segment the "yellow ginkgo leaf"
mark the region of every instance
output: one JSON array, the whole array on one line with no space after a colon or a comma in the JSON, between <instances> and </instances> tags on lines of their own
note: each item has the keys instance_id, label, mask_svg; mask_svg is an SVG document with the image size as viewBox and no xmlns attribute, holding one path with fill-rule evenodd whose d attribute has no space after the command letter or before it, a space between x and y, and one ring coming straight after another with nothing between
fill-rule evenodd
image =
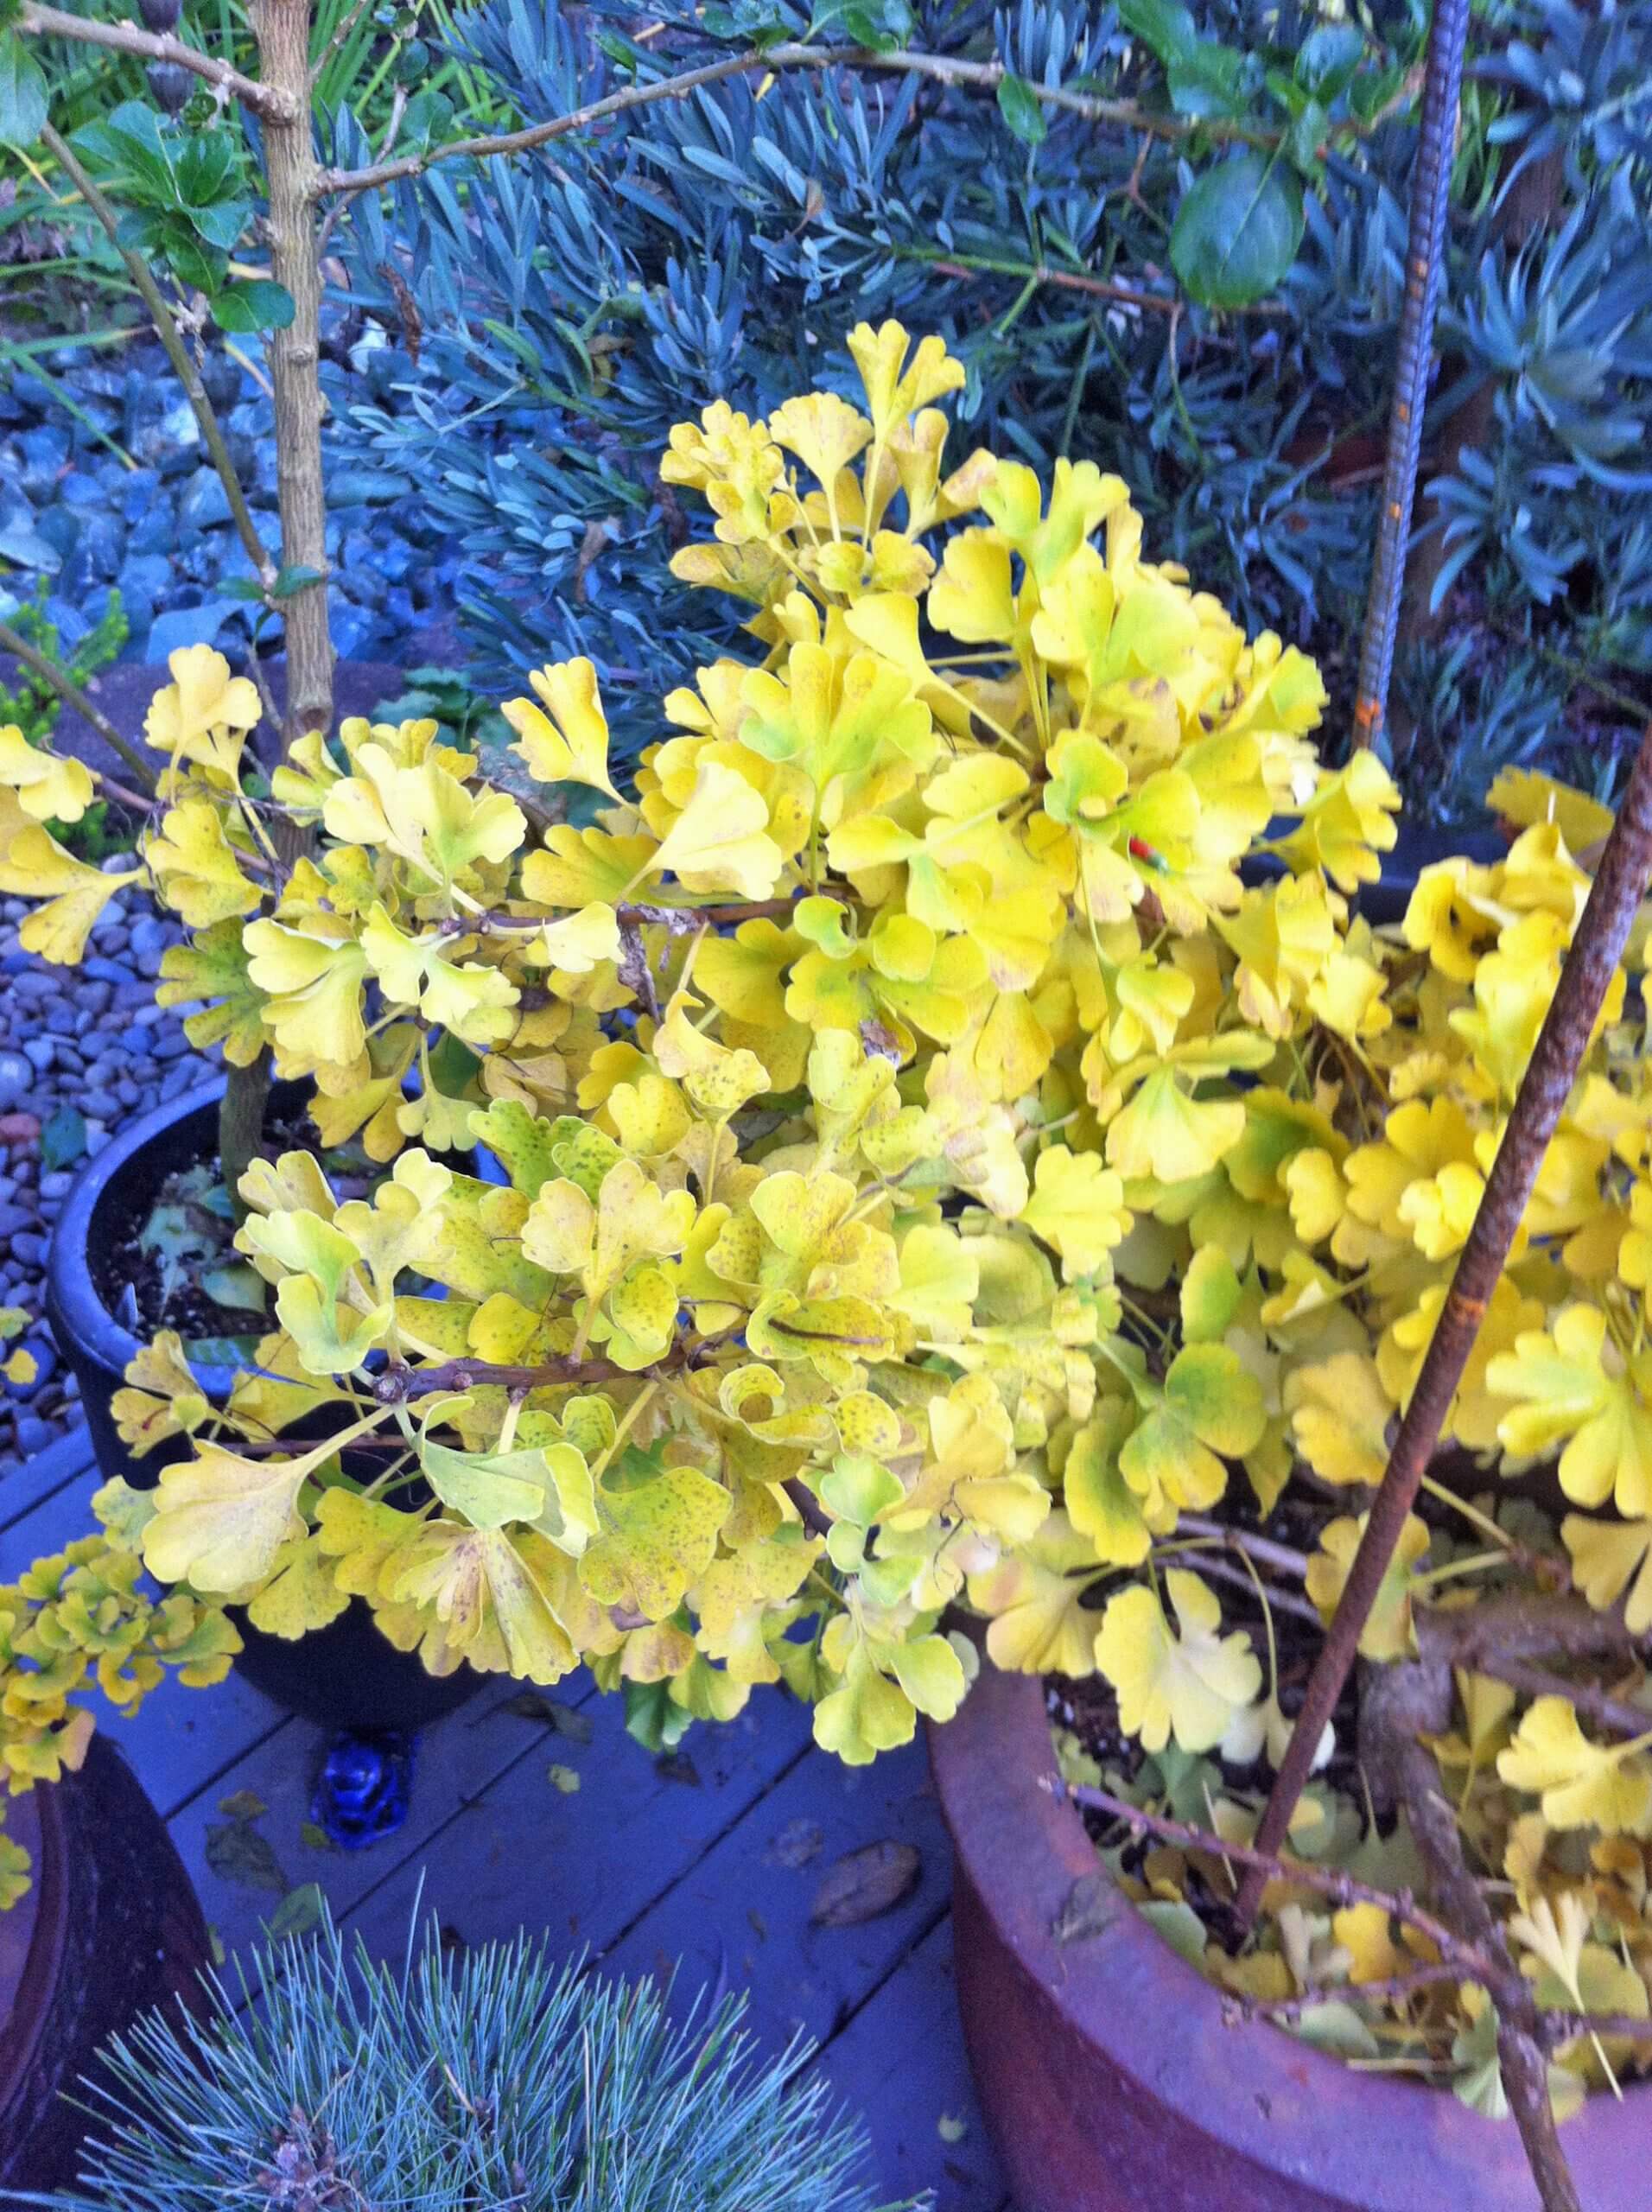
<instances>
[{"instance_id":1,"label":"yellow ginkgo leaf","mask_svg":"<svg viewBox=\"0 0 1652 2212\"><path fill-rule=\"evenodd\" d=\"M1096 1573L1094 1548L1060 1510L1052 1511L1037 1534L995 1567L970 1573L969 1603L988 1617L988 1652L994 1663L1007 1671L1052 1672L1082 1678L1095 1671L1096 1615L1080 1602Z\"/></svg>"},{"instance_id":2,"label":"yellow ginkgo leaf","mask_svg":"<svg viewBox=\"0 0 1652 2212\"><path fill-rule=\"evenodd\" d=\"M714 760L702 763L688 803L654 854L650 873L670 871L690 891L734 893L743 899L761 900L772 895L785 860L780 848L768 834L769 811L761 794L740 775Z\"/></svg>"},{"instance_id":3,"label":"yellow ginkgo leaf","mask_svg":"<svg viewBox=\"0 0 1652 2212\"><path fill-rule=\"evenodd\" d=\"M1430 1540L1427 1528L1415 1515L1408 1515L1358 1643L1361 1655L1374 1660L1396 1660L1406 1656L1411 1647L1412 1570L1427 1552ZM1305 1579L1306 1592L1327 1624L1334 1615L1350 1573L1369 1516L1342 1516L1329 1522L1321 1533L1319 1548L1311 1557Z\"/></svg>"},{"instance_id":4,"label":"yellow ginkgo leaf","mask_svg":"<svg viewBox=\"0 0 1652 2212\"><path fill-rule=\"evenodd\" d=\"M584 976L602 963L619 960L621 949L620 927L613 906L597 900L571 914L546 923L540 941L552 967L572 976Z\"/></svg>"},{"instance_id":5,"label":"yellow ginkgo leaf","mask_svg":"<svg viewBox=\"0 0 1652 2212\"><path fill-rule=\"evenodd\" d=\"M1636 1748L1621 1745L1598 1746L1584 1736L1574 1708L1563 1695L1547 1695L1536 1699L1523 1717L1513 1743L1498 1755L1497 1773L1510 1787L1539 1795L1543 1818L1556 1829L1594 1826L1606 1834L1645 1834L1652 1821L1652 1770Z\"/></svg>"},{"instance_id":6,"label":"yellow ginkgo leaf","mask_svg":"<svg viewBox=\"0 0 1652 2212\"><path fill-rule=\"evenodd\" d=\"M15 793L0 785L0 892L47 900L25 917L17 932L21 947L55 964L75 965L84 955L86 939L110 899L126 886L145 880L146 869L105 873L76 859L54 841L45 828L24 814Z\"/></svg>"},{"instance_id":7,"label":"yellow ginkgo leaf","mask_svg":"<svg viewBox=\"0 0 1652 2212\"><path fill-rule=\"evenodd\" d=\"M1628 1589L1623 1621L1632 1636L1642 1636L1652 1625L1652 1519L1608 1522L1578 1515L1568 1515L1562 1522L1561 1536L1573 1560L1574 1581L1591 1605L1599 1611L1612 1608Z\"/></svg>"},{"instance_id":8,"label":"yellow ginkgo leaf","mask_svg":"<svg viewBox=\"0 0 1652 2212\"><path fill-rule=\"evenodd\" d=\"M260 891L241 869L239 859L228 840L220 810L207 799L191 798L168 810L162 819L159 834L146 841L144 856L159 885L161 895L193 930L203 930L216 923L251 912L260 902Z\"/></svg>"},{"instance_id":9,"label":"yellow ginkgo leaf","mask_svg":"<svg viewBox=\"0 0 1652 2212\"><path fill-rule=\"evenodd\" d=\"M1284 1398L1297 1451L1322 1479L1337 1485L1380 1483L1388 1462L1387 1427L1393 1410L1372 1357L1346 1351L1313 1366L1295 1369L1286 1377Z\"/></svg>"},{"instance_id":10,"label":"yellow ginkgo leaf","mask_svg":"<svg viewBox=\"0 0 1652 2212\"><path fill-rule=\"evenodd\" d=\"M209 770L219 782L236 780L245 736L260 721L261 707L256 685L247 677L233 677L225 657L202 643L174 651L167 661L173 682L155 694L144 721L145 740L153 748Z\"/></svg>"},{"instance_id":11,"label":"yellow ginkgo leaf","mask_svg":"<svg viewBox=\"0 0 1652 2212\"><path fill-rule=\"evenodd\" d=\"M1039 1154L1032 1196L1022 1212L1022 1222L1060 1255L1066 1280L1090 1274L1106 1264L1107 1255L1128 1230L1133 1217L1124 1205L1121 1179L1091 1153L1075 1154L1064 1145L1056 1145Z\"/></svg>"},{"instance_id":12,"label":"yellow ginkgo leaf","mask_svg":"<svg viewBox=\"0 0 1652 2212\"><path fill-rule=\"evenodd\" d=\"M1170 1569L1164 1580L1177 1624L1173 1629L1153 1590L1137 1585L1109 1600L1096 1638L1096 1662L1118 1695L1120 1726L1150 1752L1162 1751L1173 1735L1179 1748L1190 1753L1208 1751L1219 1742L1236 1712L1254 1702L1261 1687L1261 1668L1244 1633L1221 1634L1221 1612L1217 1597L1198 1577L1184 1570Z\"/></svg>"},{"instance_id":13,"label":"yellow ginkgo leaf","mask_svg":"<svg viewBox=\"0 0 1652 2212\"><path fill-rule=\"evenodd\" d=\"M1640 1350L1627 1359L1608 1336L1605 1312L1593 1305L1573 1303L1560 1309L1549 1332L1522 1332L1513 1349L1491 1359L1485 1373L1490 1391L1519 1402L1502 1417L1496 1433L1507 1449L1524 1458L1541 1459L1566 1439L1558 1469L1560 1485L1569 1500L1595 1508L1614 1497L1619 1511L1630 1517L1652 1516L1652 1351Z\"/></svg>"},{"instance_id":14,"label":"yellow ginkgo leaf","mask_svg":"<svg viewBox=\"0 0 1652 2212\"><path fill-rule=\"evenodd\" d=\"M361 1001L368 967L365 952L354 937L337 941L314 937L268 918L249 924L245 932L251 980L269 996L265 1012L268 1025L295 1073L327 1064L350 1065L362 1053L366 1039Z\"/></svg>"},{"instance_id":15,"label":"yellow ginkgo leaf","mask_svg":"<svg viewBox=\"0 0 1652 2212\"><path fill-rule=\"evenodd\" d=\"M529 681L540 705L521 696L504 702L500 711L518 738L512 749L524 757L535 779L548 783L575 781L597 788L616 800L620 797L610 779L607 760L609 731L600 701L595 667L588 658L578 658L531 672Z\"/></svg>"},{"instance_id":16,"label":"yellow ginkgo leaf","mask_svg":"<svg viewBox=\"0 0 1652 2212\"><path fill-rule=\"evenodd\" d=\"M295 1510L298 1495L309 1475L336 1448L329 1441L292 1459L249 1459L215 1444L202 1444L194 1458L162 1470L155 1496L155 1511L143 1531L143 1562L160 1581L188 1581L200 1591L231 1592L265 1580L283 1544L304 1535L304 1522Z\"/></svg>"},{"instance_id":17,"label":"yellow ginkgo leaf","mask_svg":"<svg viewBox=\"0 0 1652 2212\"><path fill-rule=\"evenodd\" d=\"M0 727L0 784L15 792L23 813L41 823L54 819L69 823L79 821L93 798L94 785L90 772L78 760L49 753L30 744L19 727L14 724Z\"/></svg>"},{"instance_id":18,"label":"yellow ginkgo leaf","mask_svg":"<svg viewBox=\"0 0 1652 2212\"><path fill-rule=\"evenodd\" d=\"M149 1344L142 1345L126 1369L124 1387L114 1393L111 1405L123 1442L138 1457L168 1438L197 1429L210 1417L213 1408L184 1358L181 1340L175 1331L160 1330Z\"/></svg>"}]
</instances>

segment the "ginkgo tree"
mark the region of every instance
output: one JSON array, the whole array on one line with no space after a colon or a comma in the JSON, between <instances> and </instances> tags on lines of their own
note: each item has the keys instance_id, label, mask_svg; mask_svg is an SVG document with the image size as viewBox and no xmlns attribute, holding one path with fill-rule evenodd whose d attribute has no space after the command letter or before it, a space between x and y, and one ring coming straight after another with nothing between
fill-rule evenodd
<instances>
[{"instance_id":1,"label":"ginkgo tree","mask_svg":"<svg viewBox=\"0 0 1652 2212\"><path fill-rule=\"evenodd\" d=\"M198 1043L310 1084L317 1150L253 1161L236 1243L270 1288L270 1331L224 1406L209 1405L172 1336L145 1349L117 1407L133 1446L178 1448L151 1491L104 1493L107 1535L192 1606L190 1635L233 1641L222 1607L295 1637L365 1599L385 1635L438 1673L465 1664L551 1683L581 1663L697 1718L727 1718L776 1681L813 1703L820 1743L859 1763L956 1710L977 1661L960 1614L974 1609L996 1663L1105 1679L1144 1754L1227 1759L1215 1783L1236 1836L1256 1810L1230 1772L1279 1755L1284 1724L1268 1594L1236 1620L1232 1576L1295 1573L1295 1608L1331 1614L1584 901L1604 810L1529 774L1499 779L1507 857L1426 870L1401 931L1374 931L1356 904L1395 837L1396 791L1370 753L1330 768L1311 742L1325 693L1299 651L1242 631L1178 569L1147 558L1125 485L1065 460L1045 486L1020 462L947 450L957 362L892 323L851 334L863 402L816 391L753 422L722 403L673 432L662 471L714 518L677 573L745 603L751 646L664 699L661 735L622 794L591 664L549 666L504 710L529 779L589 794L588 823L542 823L429 721L308 733L262 791L249 772L257 696L208 650L177 653L146 725L160 788L132 870L109 875L77 862L45 829L91 803L97 778L10 734L0 744L0 888L34 898L24 946L73 961L105 902L142 887L186 922L159 985ZM1446 1423L1454 1452L1395 1554L1362 1649L1377 1663L1407 1656L1426 1622L1524 1575L1649 1624L1652 1177L1640 1002L1619 974ZM1464 1669L1468 1807L1526 1912L1570 1865L1560 1804L1604 1838L1652 1840L1640 1745L1599 1745L1559 1688L1494 1713ZM72 1755L92 1646L60 1622L60 1665L36 1619L10 1654L4 1755L19 1775ZM1482 1499L1475 1459L1517 1471L1560 1453L1557 1541ZM368 1197L340 1198L324 1154L353 1138L384 1173ZM1590 1878L1599 1913L1636 1879L1615 1859ZM1265 1534L1278 1513L1314 1530L1311 1552Z\"/></svg>"}]
</instances>

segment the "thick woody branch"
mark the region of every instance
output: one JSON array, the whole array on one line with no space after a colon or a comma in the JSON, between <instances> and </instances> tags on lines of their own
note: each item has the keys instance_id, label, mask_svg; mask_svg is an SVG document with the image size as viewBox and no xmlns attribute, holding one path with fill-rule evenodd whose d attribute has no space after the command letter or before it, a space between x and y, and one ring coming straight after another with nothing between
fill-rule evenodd
<instances>
[{"instance_id":1,"label":"thick woody branch","mask_svg":"<svg viewBox=\"0 0 1652 2212\"><path fill-rule=\"evenodd\" d=\"M1310 1681L1256 1840L1264 1853L1278 1850L1311 1770L1313 1752L1340 1697L1359 1643L1435 1448L1559 1119L1573 1086L1652 873L1652 726L1648 728L1569 952L1404 1414L1353 1566ZM1238 1900L1242 1917L1255 1913L1263 1881L1253 1872Z\"/></svg>"},{"instance_id":2,"label":"thick woody branch","mask_svg":"<svg viewBox=\"0 0 1652 2212\"><path fill-rule=\"evenodd\" d=\"M708 85L754 72L848 67L885 73L914 75L951 86L994 92L1007 73L1001 61L979 62L935 54L902 51L882 53L859 47L823 47L785 43L728 57L674 76L626 86L565 116L511 133L456 141L411 156L356 170L323 172L317 187L321 192L353 194L419 174L436 162L459 158L481 159L526 151L629 110L664 99L681 98ZM1282 134L1234 119L1210 117L1194 119L1145 107L1134 101L1101 97L1034 84L1030 88L1041 105L1093 123L1107 124L1179 142L1197 132L1207 139L1275 148ZM1329 139L1365 136L1414 99L1419 75L1414 73L1378 114L1365 122L1350 120L1330 126Z\"/></svg>"},{"instance_id":3,"label":"thick woody branch","mask_svg":"<svg viewBox=\"0 0 1652 2212\"><path fill-rule=\"evenodd\" d=\"M231 66L198 51L174 35L152 34L129 23L102 21L26 0L13 28L26 35L61 38L129 54L149 61L159 61L185 67L269 121L292 122L300 111L291 94L244 75Z\"/></svg>"},{"instance_id":4,"label":"thick woody branch","mask_svg":"<svg viewBox=\"0 0 1652 2212\"><path fill-rule=\"evenodd\" d=\"M175 320L146 262L120 242L118 213L60 135L49 123L42 128L42 139L117 249L150 315L156 332L185 391L214 469L222 484L238 537L266 593L274 586L278 573L257 533L213 407L203 386L196 363L178 329Z\"/></svg>"},{"instance_id":5,"label":"thick woody branch","mask_svg":"<svg viewBox=\"0 0 1652 2212\"><path fill-rule=\"evenodd\" d=\"M1616 1656L1627 1660L1636 1654L1636 1643L1619 1611L1594 1610L1576 1597L1518 1594L1478 1601L1471 1606L1419 1609L1414 1618L1419 1654L1425 1659L1469 1670L1487 1671L1490 1659L1533 1660L1553 1656L1582 1658Z\"/></svg>"}]
</instances>

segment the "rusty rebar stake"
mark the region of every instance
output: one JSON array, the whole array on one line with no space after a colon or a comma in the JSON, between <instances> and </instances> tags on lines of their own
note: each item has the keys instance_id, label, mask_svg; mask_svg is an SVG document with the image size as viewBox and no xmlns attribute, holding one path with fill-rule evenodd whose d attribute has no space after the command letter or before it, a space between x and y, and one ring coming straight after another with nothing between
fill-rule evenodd
<instances>
[{"instance_id":1,"label":"rusty rebar stake","mask_svg":"<svg viewBox=\"0 0 1652 2212\"><path fill-rule=\"evenodd\" d=\"M1401 608L1420 450L1423 417L1442 275L1458 118L1471 0L1436 0L1425 77L1419 142L1409 209L1405 292L1399 331L1395 392L1389 423L1379 528L1363 633L1353 725L1355 749L1372 747L1384 725Z\"/></svg>"},{"instance_id":2,"label":"rusty rebar stake","mask_svg":"<svg viewBox=\"0 0 1652 2212\"><path fill-rule=\"evenodd\" d=\"M1363 1537L1310 1681L1254 1845L1262 1854L1277 1854L1309 1774L1315 1750L1335 1707L1461 1377L1652 874L1652 726L1649 726L1571 947L1371 1508ZM1242 1921L1253 1917L1267 1877L1252 1872L1242 1882L1236 1904Z\"/></svg>"}]
</instances>

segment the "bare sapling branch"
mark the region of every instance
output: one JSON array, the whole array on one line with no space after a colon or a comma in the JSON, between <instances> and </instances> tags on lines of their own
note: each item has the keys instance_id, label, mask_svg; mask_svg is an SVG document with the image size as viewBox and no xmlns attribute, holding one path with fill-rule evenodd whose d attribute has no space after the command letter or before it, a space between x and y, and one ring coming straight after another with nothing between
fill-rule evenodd
<instances>
[{"instance_id":1,"label":"bare sapling branch","mask_svg":"<svg viewBox=\"0 0 1652 2212\"><path fill-rule=\"evenodd\" d=\"M276 582L277 571L258 535L219 424L194 359L146 262L120 242L118 213L60 134L48 123L42 128L41 137L115 247L149 313L155 330L184 390L214 469L225 490L237 533L267 594Z\"/></svg>"},{"instance_id":2,"label":"bare sapling branch","mask_svg":"<svg viewBox=\"0 0 1652 2212\"><path fill-rule=\"evenodd\" d=\"M93 45L187 69L219 91L228 94L267 121L290 122L302 111L291 91L247 77L230 65L202 53L171 34L154 34L127 22L102 21L25 0L13 28L23 35L59 38Z\"/></svg>"}]
</instances>

